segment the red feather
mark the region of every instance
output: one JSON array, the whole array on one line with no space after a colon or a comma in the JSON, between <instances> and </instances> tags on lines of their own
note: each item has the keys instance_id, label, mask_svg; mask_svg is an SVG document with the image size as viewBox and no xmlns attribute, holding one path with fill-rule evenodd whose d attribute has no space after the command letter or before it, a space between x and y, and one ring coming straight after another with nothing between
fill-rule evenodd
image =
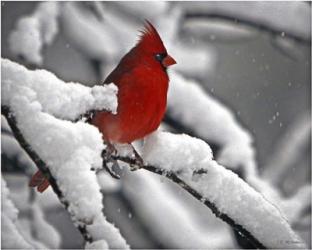
<instances>
[{"instance_id":1,"label":"red feather","mask_svg":"<svg viewBox=\"0 0 312 250\"><path fill-rule=\"evenodd\" d=\"M154 27L150 22L146 20L146 23L143 30L141 31L141 35L136 47L143 51L148 52L154 53L158 53L162 52L167 53L166 49L157 31Z\"/></svg>"},{"instance_id":2,"label":"red feather","mask_svg":"<svg viewBox=\"0 0 312 250\"><path fill-rule=\"evenodd\" d=\"M29 186L32 187L37 187L37 190L42 193L42 192L46 190L50 184L49 183L49 182L42 173L41 171L37 171L32 177L29 183Z\"/></svg>"},{"instance_id":3,"label":"red feather","mask_svg":"<svg viewBox=\"0 0 312 250\"><path fill-rule=\"evenodd\" d=\"M109 83L113 82L119 87L118 98L118 103L117 116L107 112L100 112L95 115L91 123L98 127L102 133L105 140L109 142L128 143L141 138L154 131L158 128L164 115L166 107L168 85L169 79L164 65L155 59L155 54L164 54L170 63L166 64L166 67L176 62L169 56L157 31L152 24L147 21L139 41L121 60L119 64L107 78L104 82Z\"/></svg>"}]
</instances>

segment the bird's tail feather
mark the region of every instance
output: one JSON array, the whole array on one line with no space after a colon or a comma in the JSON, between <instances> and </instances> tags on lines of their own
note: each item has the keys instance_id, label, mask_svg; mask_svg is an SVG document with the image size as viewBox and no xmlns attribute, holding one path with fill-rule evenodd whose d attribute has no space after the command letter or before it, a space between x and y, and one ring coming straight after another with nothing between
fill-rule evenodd
<instances>
[{"instance_id":1,"label":"bird's tail feather","mask_svg":"<svg viewBox=\"0 0 312 250\"><path fill-rule=\"evenodd\" d=\"M37 187L37 190L41 193L45 191L49 186L50 184L48 180L42 173L39 169L32 177L29 183L29 186L32 187Z\"/></svg>"}]
</instances>

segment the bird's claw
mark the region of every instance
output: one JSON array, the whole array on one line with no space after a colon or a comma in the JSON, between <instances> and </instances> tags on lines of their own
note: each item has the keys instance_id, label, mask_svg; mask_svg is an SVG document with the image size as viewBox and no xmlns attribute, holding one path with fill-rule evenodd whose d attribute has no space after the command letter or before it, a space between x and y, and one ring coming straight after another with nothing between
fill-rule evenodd
<instances>
[{"instance_id":1,"label":"bird's claw","mask_svg":"<svg viewBox=\"0 0 312 250\"><path fill-rule=\"evenodd\" d=\"M132 164L130 164L130 169L131 171L135 171L143 167L144 166L144 162L142 158L138 153L135 148L131 145L132 146L135 158L134 157L135 162Z\"/></svg>"},{"instance_id":2,"label":"bird's claw","mask_svg":"<svg viewBox=\"0 0 312 250\"><path fill-rule=\"evenodd\" d=\"M116 179L120 179L120 175L116 173L113 169L113 167L119 167L119 166L116 160L112 158L112 155L116 154L117 150L115 148L112 144L108 144L107 148L102 151L103 165L104 168L111 176L112 177ZM107 166L109 165L107 164L112 163L112 167Z\"/></svg>"},{"instance_id":3,"label":"bird's claw","mask_svg":"<svg viewBox=\"0 0 312 250\"><path fill-rule=\"evenodd\" d=\"M130 170L133 171L134 171L138 170L142 167L137 164L130 164L129 167L130 165Z\"/></svg>"},{"instance_id":4,"label":"bird's claw","mask_svg":"<svg viewBox=\"0 0 312 250\"><path fill-rule=\"evenodd\" d=\"M111 144L108 144L106 148L102 151L103 165L104 168L113 178L120 179L120 175L112 168L114 168L118 170L120 168L115 156L117 155L117 151L115 147ZM134 147L130 144L132 147L134 155L134 162L131 164L129 164L130 168L131 171L135 171L143 167L144 166L144 162L142 158L138 153ZM108 166L109 163L112 163L112 166Z\"/></svg>"},{"instance_id":5,"label":"bird's claw","mask_svg":"<svg viewBox=\"0 0 312 250\"><path fill-rule=\"evenodd\" d=\"M112 177L116 179L120 179L121 178L120 175L115 172L112 168L116 163L118 165L117 161L115 161L114 160L113 165L112 167L108 167L106 163L103 163L103 165L105 169L111 176Z\"/></svg>"}]
</instances>

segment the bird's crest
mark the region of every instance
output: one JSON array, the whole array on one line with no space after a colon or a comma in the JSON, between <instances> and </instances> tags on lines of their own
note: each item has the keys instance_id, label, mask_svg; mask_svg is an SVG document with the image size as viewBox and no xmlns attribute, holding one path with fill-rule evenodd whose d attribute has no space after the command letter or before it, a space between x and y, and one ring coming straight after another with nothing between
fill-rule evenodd
<instances>
[{"instance_id":1,"label":"bird's crest","mask_svg":"<svg viewBox=\"0 0 312 250\"><path fill-rule=\"evenodd\" d=\"M138 42L136 46L137 47L150 52L157 53L166 52L166 50L162 41L157 31L153 25L147 20L145 20L145 24L143 30L140 31L141 34Z\"/></svg>"}]
</instances>

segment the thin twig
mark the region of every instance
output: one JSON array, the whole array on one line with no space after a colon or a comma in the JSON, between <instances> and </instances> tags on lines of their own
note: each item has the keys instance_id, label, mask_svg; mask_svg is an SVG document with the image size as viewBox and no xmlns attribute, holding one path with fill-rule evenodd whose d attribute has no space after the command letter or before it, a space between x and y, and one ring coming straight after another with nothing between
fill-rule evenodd
<instances>
[{"instance_id":1,"label":"thin twig","mask_svg":"<svg viewBox=\"0 0 312 250\"><path fill-rule=\"evenodd\" d=\"M58 186L56 181L50 171L48 166L32 148L28 142L25 139L23 135L19 129L14 115L11 111L8 106L1 106L1 113L5 116L12 131L14 136L21 146L33 161L39 169L48 180L53 190L62 204L68 212L69 203L66 201L62 192ZM86 226L79 225L77 228L80 232L86 242L92 242L92 239L86 229Z\"/></svg>"}]
</instances>

